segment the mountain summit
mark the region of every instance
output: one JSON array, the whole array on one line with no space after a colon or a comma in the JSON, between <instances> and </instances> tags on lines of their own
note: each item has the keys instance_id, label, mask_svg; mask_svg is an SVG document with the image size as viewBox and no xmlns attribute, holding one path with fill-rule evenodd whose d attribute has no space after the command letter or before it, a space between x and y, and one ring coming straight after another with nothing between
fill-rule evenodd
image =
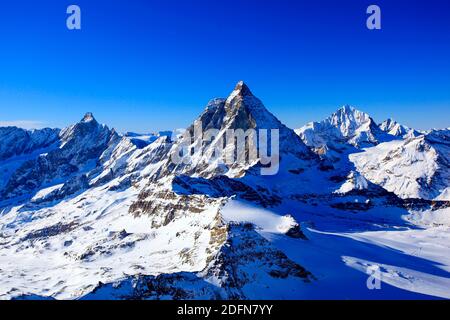
<instances>
[{"instance_id":1,"label":"mountain summit","mask_svg":"<svg viewBox=\"0 0 450 320\"><path fill-rule=\"evenodd\" d=\"M92 113L87 113L81 121L62 130L59 134L59 147L42 154L22 164L10 178L7 185L1 192L4 198L13 198L19 196L32 194L34 191L46 184L52 185L57 182L65 182L69 179L88 171L94 165L98 162L101 156L108 148L113 146L118 143L119 137L117 133L104 125L100 125L94 118Z\"/></svg>"},{"instance_id":2,"label":"mountain summit","mask_svg":"<svg viewBox=\"0 0 450 320\"><path fill-rule=\"evenodd\" d=\"M389 118L390 119L388 119L384 121L379 125L380 129L394 136L408 138L412 138L416 137L420 135L420 132L417 131L413 129L411 129L401 124L394 120Z\"/></svg>"},{"instance_id":3,"label":"mountain summit","mask_svg":"<svg viewBox=\"0 0 450 320\"><path fill-rule=\"evenodd\" d=\"M236 94L236 95L245 96L253 96L252 92L251 91L244 81L239 81L236 85L231 95Z\"/></svg>"},{"instance_id":4,"label":"mountain summit","mask_svg":"<svg viewBox=\"0 0 450 320\"><path fill-rule=\"evenodd\" d=\"M89 112L87 112L84 116L82 120L80 121L83 122L84 122L84 123L96 121L94 117L93 113Z\"/></svg>"},{"instance_id":5,"label":"mountain summit","mask_svg":"<svg viewBox=\"0 0 450 320\"><path fill-rule=\"evenodd\" d=\"M394 138L379 128L375 121L366 113L362 112L351 106L347 105L338 110L326 119L320 122L312 122L295 131L308 146L312 147L318 152L323 155L327 154L330 150L334 151L328 156L335 157L340 157L334 153L340 153L343 149L352 147L359 149L374 146L382 142L390 141Z\"/></svg>"},{"instance_id":6,"label":"mountain summit","mask_svg":"<svg viewBox=\"0 0 450 320\"><path fill-rule=\"evenodd\" d=\"M316 157L296 134L293 130L281 123L273 114L269 112L260 99L254 96L249 88L244 82L240 81L235 87L227 99L216 98L210 101L204 111L192 124L186 131L187 137L174 146L171 155L178 152L180 144L187 145L186 149L192 150L196 147L201 146L200 150L202 155L208 155L213 154L215 150L221 149L221 144L225 141L230 130L241 130L245 132L253 129L256 133L256 139L246 139L246 150L259 147L259 135L263 132L268 135L268 146L271 142L272 131L277 130L279 137L279 154L281 158L288 155L301 159L311 159ZM204 177L208 177L226 174L230 176L241 175L249 168L258 164L261 159L261 152L254 163L235 163L227 166L219 161L208 162L203 156L195 156L190 158L190 163L185 163L174 165L169 158L161 174L165 174L169 171L187 174L194 174ZM204 137L195 136L200 126L203 133L209 130L216 130L213 141L205 141Z\"/></svg>"}]
</instances>

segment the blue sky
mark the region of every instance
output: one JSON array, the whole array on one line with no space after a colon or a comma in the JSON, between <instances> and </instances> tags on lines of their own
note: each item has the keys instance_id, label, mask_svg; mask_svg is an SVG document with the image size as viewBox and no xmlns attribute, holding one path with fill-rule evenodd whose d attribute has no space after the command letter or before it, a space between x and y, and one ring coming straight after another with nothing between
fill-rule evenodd
<instances>
[{"instance_id":1,"label":"blue sky","mask_svg":"<svg viewBox=\"0 0 450 320\"><path fill-rule=\"evenodd\" d=\"M378 121L393 117L404 124L421 129L450 126L450 2L441 0L371 0L318 0L312 1L290 0L131 0L58 0L14 0L0 5L0 124L26 121L27 126L34 124L62 127L79 120L86 111L92 111L98 120L120 130L152 131L185 127L195 119L210 99L228 95L239 80L244 80L269 109L290 127L299 127L309 121L323 119L342 105L351 104L369 113ZM371 4L378 4L382 10L382 31L370 31L365 27L366 9ZM82 31L69 31L66 27L66 7L77 3L82 9Z\"/></svg>"}]
</instances>

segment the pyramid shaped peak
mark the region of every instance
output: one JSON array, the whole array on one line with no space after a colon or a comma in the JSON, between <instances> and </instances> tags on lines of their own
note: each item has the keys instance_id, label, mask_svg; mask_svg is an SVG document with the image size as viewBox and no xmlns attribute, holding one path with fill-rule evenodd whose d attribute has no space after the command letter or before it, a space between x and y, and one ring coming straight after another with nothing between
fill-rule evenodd
<instances>
[{"instance_id":1,"label":"pyramid shaped peak","mask_svg":"<svg viewBox=\"0 0 450 320\"><path fill-rule=\"evenodd\" d=\"M239 81L235 87L233 91L229 96L226 101L226 104L229 105L233 103L236 99L240 100L244 98L251 98L251 99L255 98L254 96L247 85L243 81Z\"/></svg>"},{"instance_id":2,"label":"pyramid shaped peak","mask_svg":"<svg viewBox=\"0 0 450 320\"><path fill-rule=\"evenodd\" d=\"M251 91L244 81L239 81L235 87L234 91L232 92L234 93L241 96L251 96L253 95Z\"/></svg>"},{"instance_id":3,"label":"pyramid shaped peak","mask_svg":"<svg viewBox=\"0 0 450 320\"><path fill-rule=\"evenodd\" d=\"M92 112L87 112L84 116L82 120L80 121L84 123L94 122L96 121Z\"/></svg>"}]
</instances>

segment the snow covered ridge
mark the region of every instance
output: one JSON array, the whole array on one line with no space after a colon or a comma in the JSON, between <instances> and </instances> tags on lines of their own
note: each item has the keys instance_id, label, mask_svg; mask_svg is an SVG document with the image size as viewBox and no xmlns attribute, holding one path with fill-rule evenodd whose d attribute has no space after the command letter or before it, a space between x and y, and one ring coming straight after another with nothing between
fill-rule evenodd
<instances>
[{"instance_id":1,"label":"snow covered ridge","mask_svg":"<svg viewBox=\"0 0 450 320\"><path fill-rule=\"evenodd\" d=\"M344 142L358 148L372 146L388 140L392 140L392 137L384 132L369 115L350 106L344 106L328 118L320 122L316 122L310 123L303 127L297 130L297 132L308 146L319 148L326 146L332 147L337 144Z\"/></svg>"},{"instance_id":2,"label":"snow covered ridge","mask_svg":"<svg viewBox=\"0 0 450 320\"><path fill-rule=\"evenodd\" d=\"M54 129L26 130L14 127L0 127L0 161L13 157L15 157L31 153L37 150L46 148L57 142L60 129Z\"/></svg>"},{"instance_id":3,"label":"snow covered ridge","mask_svg":"<svg viewBox=\"0 0 450 320\"><path fill-rule=\"evenodd\" d=\"M370 181L404 198L412 198L450 201L450 130L439 130L414 138L389 142L367 149L362 153L350 154L350 159L358 170Z\"/></svg>"},{"instance_id":4,"label":"snow covered ridge","mask_svg":"<svg viewBox=\"0 0 450 320\"><path fill-rule=\"evenodd\" d=\"M399 123L392 119L387 119L379 125L381 129L382 130L392 135L406 138L410 138L419 136L421 134L418 130L411 129Z\"/></svg>"},{"instance_id":5,"label":"snow covered ridge","mask_svg":"<svg viewBox=\"0 0 450 320\"><path fill-rule=\"evenodd\" d=\"M0 141L4 159L0 159L0 299L54 298L59 299L330 299L388 299L433 297L450 298L448 283L450 268L450 200L448 196L449 130L432 131L415 136L393 135L391 125L380 128L370 116L350 107L344 107L325 121L308 125L297 134L278 120L250 90L244 83L240 81L227 99L213 99L183 135L169 132L142 135L130 133L122 135L100 123L89 112L77 123L56 133L32 137L7 127L8 138ZM277 174L263 176L260 169L269 167L260 153L249 161L205 161L200 157L193 157L188 161L174 162L173 157L183 149L196 150L207 155L222 149L228 130L279 131ZM381 291L366 288L367 270L378 265L384 278ZM196 128L206 132L212 128L216 136L211 140L195 133ZM245 154L259 144L258 139L246 139ZM10 147L13 141L25 141L18 147ZM268 134L267 151L271 151L272 140Z\"/></svg>"},{"instance_id":6,"label":"snow covered ridge","mask_svg":"<svg viewBox=\"0 0 450 320\"><path fill-rule=\"evenodd\" d=\"M450 201L449 192L450 181L449 176L449 129L422 132L406 127L391 119L385 121L379 125L367 114L349 106L344 106L328 118L321 122L310 123L296 131L305 143L313 149L321 158L331 162L335 168L355 171L367 180L404 199L421 199Z\"/></svg>"},{"instance_id":7,"label":"snow covered ridge","mask_svg":"<svg viewBox=\"0 0 450 320\"><path fill-rule=\"evenodd\" d=\"M119 141L120 137L114 130L110 130L107 126L101 125L94 119L92 113L87 113L82 120L78 123L60 131L55 141L57 144L55 148L27 160L9 177L0 193L2 199L11 199L19 197L27 197L38 190L47 187L67 181L73 178L78 179L82 173L87 173L97 166L101 160L101 156L111 148Z\"/></svg>"}]
</instances>

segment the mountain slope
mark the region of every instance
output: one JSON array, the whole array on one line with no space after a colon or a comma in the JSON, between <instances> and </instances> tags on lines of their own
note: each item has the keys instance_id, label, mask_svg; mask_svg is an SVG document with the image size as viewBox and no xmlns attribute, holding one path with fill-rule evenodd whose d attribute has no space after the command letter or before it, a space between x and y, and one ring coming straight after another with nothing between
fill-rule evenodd
<instances>
[{"instance_id":1,"label":"mountain slope","mask_svg":"<svg viewBox=\"0 0 450 320\"><path fill-rule=\"evenodd\" d=\"M93 118L92 114L88 113L84 117L79 123L64 129L59 134L59 139L60 143L59 147L28 161L24 163L13 173L2 192L2 199L8 199L28 195L45 186L50 186L67 181L69 178L94 168L103 152L118 141L119 136L112 130L105 126L101 125Z\"/></svg>"},{"instance_id":2,"label":"mountain slope","mask_svg":"<svg viewBox=\"0 0 450 320\"><path fill-rule=\"evenodd\" d=\"M291 129L287 128L267 110L259 99L255 97L243 82L239 82L228 98L212 100L196 121L186 130L187 134L174 143L155 175L151 176L148 186L141 193L138 201L130 207L130 213L139 216L145 214L150 215L157 225L165 224L185 214L185 210L202 211L193 204L201 203L198 198L207 197L214 201L223 197L237 196L257 201L266 206L277 205L282 194L295 188L299 193L320 189L325 192L324 188L319 186L323 176L316 174L320 169L320 161ZM246 155L250 148L258 149L260 130L276 129L279 133L279 148L271 155L276 157L272 164L276 166L272 174L264 178L263 156L260 151L255 159L237 159L229 164L223 159L230 148L235 155L238 147L234 140L225 147L225 151L214 157L209 156L220 149L230 129L246 131L254 128L257 133L254 140L249 139L245 145ZM187 150L187 160L180 163L174 163L174 154L178 154L181 149ZM202 132L213 129L216 135L211 139L196 135L195 131L201 129ZM296 184L282 177L297 178L299 173L303 176L303 180L298 179ZM167 205L175 208L168 214ZM271 149L271 142L268 138L268 149Z\"/></svg>"},{"instance_id":3,"label":"mountain slope","mask_svg":"<svg viewBox=\"0 0 450 320\"><path fill-rule=\"evenodd\" d=\"M59 129L26 130L14 127L0 127L0 193L14 172L25 162L31 159L37 158L40 154L45 153L58 147L59 143Z\"/></svg>"},{"instance_id":4,"label":"mountain slope","mask_svg":"<svg viewBox=\"0 0 450 320\"><path fill-rule=\"evenodd\" d=\"M294 297L300 295L305 286L315 279L312 274L286 256L255 231L252 224L230 224L226 227L221 229L227 236L226 242L211 260L205 269L197 273L186 273L164 274L157 276L146 276L130 277L115 284L101 284L89 294L81 298L86 300L107 299L173 299L177 300L202 299L230 299L234 300L249 299L263 299L268 296L280 299L286 296Z\"/></svg>"},{"instance_id":5,"label":"mountain slope","mask_svg":"<svg viewBox=\"0 0 450 320\"><path fill-rule=\"evenodd\" d=\"M363 153L352 154L350 158L360 172L369 180L374 183L379 185L403 198L432 199L450 201L450 131L448 130L434 130L427 134L414 138L386 143L373 148L368 149Z\"/></svg>"},{"instance_id":6,"label":"mountain slope","mask_svg":"<svg viewBox=\"0 0 450 320\"><path fill-rule=\"evenodd\" d=\"M37 150L46 148L57 142L59 131L58 129L52 129L48 128L36 130L26 130L14 127L0 127L0 141L3 141L0 145L0 161L2 161L12 157L24 155L32 153Z\"/></svg>"}]
</instances>

